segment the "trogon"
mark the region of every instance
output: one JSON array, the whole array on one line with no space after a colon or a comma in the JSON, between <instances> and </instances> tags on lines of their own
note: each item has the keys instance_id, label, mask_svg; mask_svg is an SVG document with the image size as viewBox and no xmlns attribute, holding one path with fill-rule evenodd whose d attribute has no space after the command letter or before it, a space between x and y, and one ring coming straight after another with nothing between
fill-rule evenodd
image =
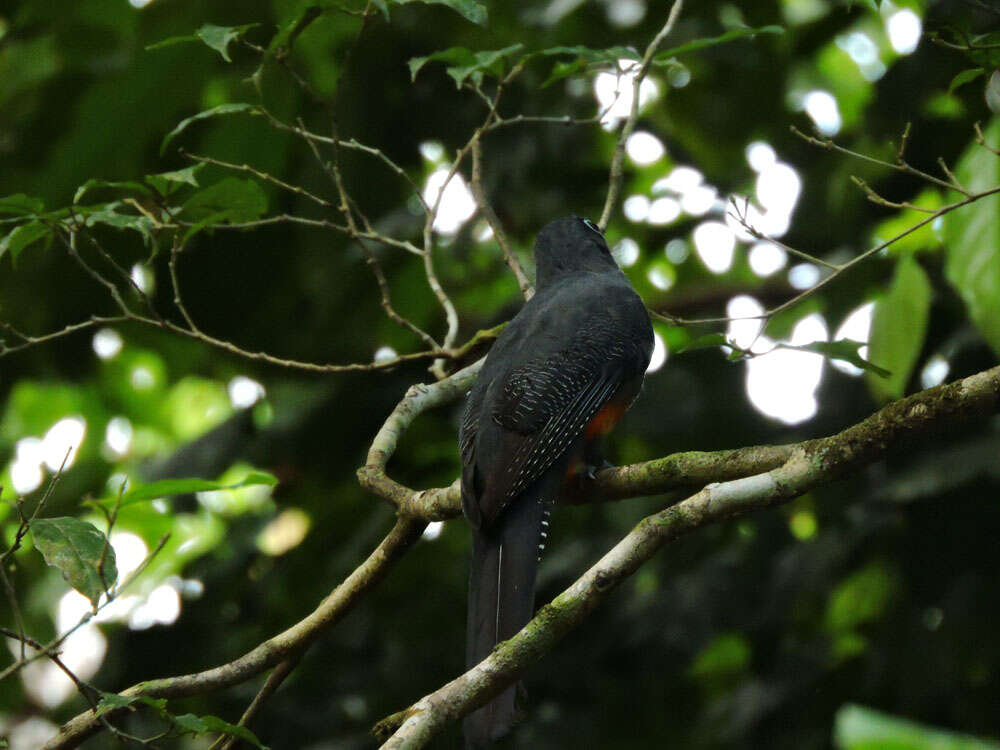
<instances>
[{"instance_id":1,"label":"trogon","mask_svg":"<svg viewBox=\"0 0 1000 750\"><path fill-rule=\"evenodd\" d=\"M473 549L469 582L466 661L470 668L489 655L496 644L516 634L533 617L536 570L547 533L551 503L574 486L575 479L600 467L599 438L613 427L639 392L653 347L653 332L645 306L615 262L600 229L588 220L567 216L543 227L535 242L536 293L503 330L488 355L468 399L460 431L462 506L473 531ZM464 726L467 747L481 747L506 734L516 719L514 686L466 718Z\"/></svg>"}]
</instances>

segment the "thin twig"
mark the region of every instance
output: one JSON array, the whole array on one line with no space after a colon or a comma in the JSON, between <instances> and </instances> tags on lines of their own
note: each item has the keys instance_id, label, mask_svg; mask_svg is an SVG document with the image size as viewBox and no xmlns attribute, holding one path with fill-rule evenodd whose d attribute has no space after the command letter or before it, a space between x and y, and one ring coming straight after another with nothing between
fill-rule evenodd
<instances>
[{"instance_id":1,"label":"thin twig","mask_svg":"<svg viewBox=\"0 0 1000 750\"><path fill-rule=\"evenodd\" d=\"M626 141L635 129L638 118L641 85L649 70L653 57L665 39L671 32L679 16L683 6L683 0L675 0L664 25L648 46L632 81L633 93L630 112L626 120L616 144L609 175L608 192L598 225L602 232L606 229L612 213L619 199L624 178L623 166Z\"/></svg>"},{"instance_id":2,"label":"thin twig","mask_svg":"<svg viewBox=\"0 0 1000 750\"><path fill-rule=\"evenodd\" d=\"M905 161L890 162L842 147L829 138L821 138L810 136L802 132L793 125L789 128L794 134L811 144L829 151L835 151L850 156L854 158L918 177L940 187L958 192L967 197L970 195L969 191L960 185L937 177L914 167Z\"/></svg>"},{"instance_id":3,"label":"thin twig","mask_svg":"<svg viewBox=\"0 0 1000 750\"><path fill-rule=\"evenodd\" d=\"M979 145L995 155L1000 156L1000 148L992 147L986 140L979 122L975 122L973 126L975 134L975 142Z\"/></svg>"},{"instance_id":4,"label":"thin twig","mask_svg":"<svg viewBox=\"0 0 1000 750\"><path fill-rule=\"evenodd\" d=\"M825 267L835 271L839 270L841 266L829 262L788 245L779 240L761 232L749 222L748 213L749 200L744 198L744 207L740 208L735 197L729 200L734 211L730 215L755 239L768 242L782 248L787 252L799 258Z\"/></svg>"},{"instance_id":5,"label":"thin twig","mask_svg":"<svg viewBox=\"0 0 1000 750\"><path fill-rule=\"evenodd\" d=\"M35 639L14 633L6 628L0 627L0 634L21 641L22 651L26 644L40 653L36 656L45 656L61 670L74 685L79 693L94 712L98 712L98 704L93 698L100 694L99 690L77 676L62 660L58 652L50 650ZM116 737L120 739L147 745L149 741L125 732L112 725L102 714L99 719L103 727Z\"/></svg>"},{"instance_id":6,"label":"thin twig","mask_svg":"<svg viewBox=\"0 0 1000 750\"><path fill-rule=\"evenodd\" d=\"M176 235L171 246L170 257L168 263L169 274L173 296L173 302L180 312L191 331L200 333L200 330L194 321L183 301L177 269L180 253L183 248L179 234Z\"/></svg>"},{"instance_id":7,"label":"thin twig","mask_svg":"<svg viewBox=\"0 0 1000 750\"><path fill-rule=\"evenodd\" d=\"M165 534L150 553L143 560L117 588L114 596L109 596L93 610L87 611L76 624L72 626L47 644L43 648L38 654L16 661L0 672L0 681L11 675L16 673L26 665L51 652L55 652L67 638L83 626L88 623L116 598L119 594L136 580L163 548L170 537L170 534Z\"/></svg>"},{"instance_id":8,"label":"thin twig","mask_svg":"<svg viewBox=\"0 0 1000 750\"><path fill-rule=\"evenodd\" d=\"M425 220L423 232L423 250L425 273L429 285L445 313L447 325L447 332L444 338L444 348L452 347L457 336L459 321L454 305L440 283L433 266L433 225L438 213L447 187L458 171L465 158L477 145L485 132L498 115L498 107L506 86L510 84L523 70L525 62L521 60L500 80L484 121L475 131L463 147L458 150L438 193ZM444 360L436 360L429 369L440 380L445 377Z\"/></svg>"},{"instance_id":9,"label":"thin twig","mask_svg":"<svg viewBox=\"0 0 1000 750\"><path fill-rule=\"evenodd\" d=\"M0 563L0 582L2 582L10 607L14 617L17 630L17 634L20 639L20 660L26 659L25 642L25 626L17 599L15 590L6 573L5 566Z\"/></svg>"},{"instance_id":10,"label":"thin twig","mask_svg":"<svg viewBox=\"0 0 1000 750\"><path fill-rule=\"evenodd\" d=\"M296 195L307 198L325 208L334 208L333 204L325 199L299 186L288 183L268 173L245 164L237 164L187 152L183 149L179 149L180 154L196 162L209 164L233 171L250 174L265 182L272 184L281 189Z\"/></svg>"},{"instance_id":11,"label":"thin twig","mask_svg":"<svg viewBox=\"0 0 1000 750\"><path fill-rule=\"evenodd\" d=\"M140 696L174 698L203 694L241 683L282 662L290 655L304 650L322 634L338 622L367 594L385 578L391 568L420 538L427 523L414 518L399 518L392 529L368 557L318 605L313 612L281 633L262 643L236 660L202 672L141 682L119 693L126 697ZM101 729L92 711L85 711L64 724L57 735L46 744L43 750L75 747ZM118 713L113 710L107 716Z\"/></svg>"},{"instance_id":12,"label":"thin twig","mask_svg":"<svg viewBox=\"0 0 1000 750\"><path fill-rule=\"evenodd\" d=\"M605 114L603 112L595 116L584 118L574 118L568 115L560 116L534 116L518 115L507 118L499 117L483 131L490 132L503 128L526 124L551 124L567 126L578 125L587 125L600 124Z\"/></svg>"},{"instance_id":13,"label":"thin twig","mask_svg":"<svg viewBox=\"0 0 1000 750\"><path fill-rule=\"evenodd\" d=\"M316 160L328 175L336 188L340 201L339 205L329 207L338 209L344 217L350 235L357 241L376 280L380 294L380 304L386 314L392 321L415 334L433 351L440 351L441 347L431 335L397 312L391 303L391 294L388 281L374 253L365 242L366 235L375 237L385 244L389 244L386 240L391 239L374 232L365 214L357 210L358 215L365 226L367 231L362 231L357 225L354 215L355 210L342 178L335 148L333 162L327 163L322 157L315 142L309 141L308 144Z\"/></svg>"},{"instance_id":14,"label":"thin twig","mask_svg":"<svg viewBox=\"0 0 1000 750\"><path fill-rule=\"evenodd\" d=\"M274 668L259 691L238 722L238 726L248 726L250 722L259 711L267 699L277 691L280 686L296 667L301 659L301 653L291 656L280 663ZM230 735L222 735L217 741L210 746L209 750L231 750L240 742L237 737Z\"/></svg>"},{"instance_id":15,"label":"thin twig","mask_svg":"<svg viewBox=\"0 0 1000 750\"><path fill-rule=\"evenodd\" d=\"M69 254L94 281L107 289L113 301L124 314L130 316L134 314L125 302L117 286L103 276L85 261L79 253L76 247L77 232L70 233L68 240L57 227L53 227L53 233L65 248Z\"/></svg>"},{"instance_id":16,"label":"thin twig","mask_svg":"<svg viewBox=\"0 0 1000 750\"><path fill-rule=\"evenodd\" d=\"M904 209L912 210L924 213L933 213L935 209L920 207L908 202L899 202L891 201L878 194L874 189L870 187L866 181L856 176L851 176L851 181L861 189L865 194L868 200L874 204L889 208Z\"/></svg>"},{"instance_id":17,"label":"thin twig","mask_svg":"<svg viewBox=\"0 0 1000 750\"><path fill-rule=\"evenodd\" d=\"M511 247L505 231L492 207L488 201L482 181L482 149L480 140L476 140L472 149L472 170L471 189L480 211L492 230L498 245L501 249L504 259L514 276L525 299L530 299L533 292L531 283Z\"/></svg>"},{"instance_id":18,"label":"thin twig","mask_svg":"<svg viewBox=\"0 0 1000 750\"><path fill-rule=\"evenodd\" d=\"M727 323L739 320L767 320L790 308L829 285L859 264L867 260L886 248L929 224L944 215L987 197L1000 193L1000 185L977 192L972 192L952 186L951 188L964 195L962 199L933 210L924 209L907 204L905 207L928 213L925 218L890 238L863 252L849 261L835 266L820 260L816 257L769 238L765 238L794 254L831 268L833 272L812 286L782 303L756 315L735 317L720 316L690 319L663 312L650 311L654 317L670 324L686 326ZM854 156L867 159L891 168L896 168L895 165L858 154L840 147L835 147L839 150ZM826 142L804 136L809 142L827 149L836 145L831 142Z\"/></svg>"},{"instance_id":19,"label":"thin twig","mask_svg":"<svg viewBox=\"0 0 1000 750\"><path fill-rule=\"evenodd\" d=\"M266 110L260 109L261 115L265 117L270 125L276 129L292 133L307 142L321 143L338 148L343 148L367 154L377 159L406 181L423 206L426 212L430 207L425 202L420 189L404 169L380 149L364 144L354 138L346 139L321 135L309 130L302 125L296 126L284 122Z\"/></svg>"},{"instance_id":20,"label":"thin twig","mask_svg":"<svg viewBox=\"0 0 1000 750\"><path fill-rule=\"evenodd\" d=\"M156 309L150 297L139 285L129 272L124 269L87 229L86 221L81 223L76 216L71 206L71 221L74 228L73 240L79 234L83 234L89 242L135 293L140 299L153 317L162 322L162 317ZM120 300L120 296L114 295Z\"/></svg>"}]
</instances>

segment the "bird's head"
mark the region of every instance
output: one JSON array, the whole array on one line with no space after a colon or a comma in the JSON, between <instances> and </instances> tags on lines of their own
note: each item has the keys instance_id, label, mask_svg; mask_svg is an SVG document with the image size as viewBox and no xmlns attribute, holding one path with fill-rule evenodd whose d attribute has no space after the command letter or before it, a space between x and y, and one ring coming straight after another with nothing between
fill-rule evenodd
<instances>
[{"instance_id":1,"label":"bird's head","mask_svg":"<svg viewBox=\"0 0 1000 750\"><path fill-rule=\"evenodd\" d=\"M587 271L600 273L619 270L611 254L602 232L594 223L587 219L571 216L552 221L539 232L535 245L535 256L537 271L536 285L540 288L549 285L565 273Z\"/></svg>"}]
</instances>

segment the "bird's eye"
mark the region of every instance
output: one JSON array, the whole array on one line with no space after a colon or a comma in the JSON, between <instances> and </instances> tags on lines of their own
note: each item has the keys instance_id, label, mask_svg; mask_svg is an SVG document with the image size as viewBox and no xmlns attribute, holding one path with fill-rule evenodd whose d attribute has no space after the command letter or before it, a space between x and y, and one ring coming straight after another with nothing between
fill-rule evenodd
<instances>
[{"instance_id":1,"label":"bird's eye","mask_svg":"<svg viewBox=\"0 0 1000 750\"><path fill-rule=\"evenodd\" d=\"M580 220L591 230L603 237L603 234L599 227L592 221L584 218Z\"/></svg>"}]
</instances>

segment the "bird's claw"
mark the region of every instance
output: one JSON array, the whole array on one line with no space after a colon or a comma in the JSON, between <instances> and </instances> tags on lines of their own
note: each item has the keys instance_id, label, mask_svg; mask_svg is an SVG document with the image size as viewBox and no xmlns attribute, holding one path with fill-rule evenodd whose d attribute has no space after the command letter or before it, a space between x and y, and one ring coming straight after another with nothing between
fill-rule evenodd
<instances>
[{"instance_id":1,"label":"bird's claw","mask_svg":"<svg viewBox=\"0 0 1000 750\"><path fill-rule=\"evenodd\" d=\"M606 460L602 460L600 465L588 464L585 467L584 474L588 480L595 480L599 471L610 468L614 468L614 464Z\"/></svg>"}]
</instances>

